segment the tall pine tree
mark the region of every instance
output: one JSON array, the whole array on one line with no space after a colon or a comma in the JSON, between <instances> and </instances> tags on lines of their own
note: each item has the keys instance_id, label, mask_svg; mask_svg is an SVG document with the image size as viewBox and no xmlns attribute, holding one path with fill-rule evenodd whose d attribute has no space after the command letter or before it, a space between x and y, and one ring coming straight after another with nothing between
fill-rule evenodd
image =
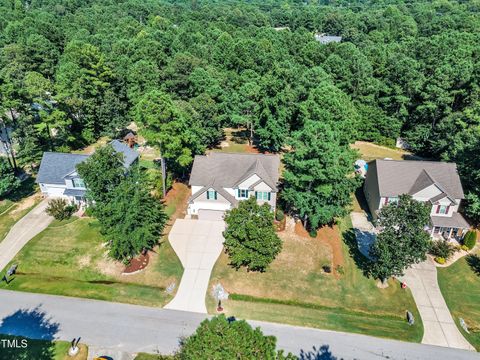
<instances>
[{"instance_id":1,"label":"tall pine tree","mask_svg":"<svg viewBox=\"0 0 480 360\"><path fill-rule=\"evenodd\" d=\"M306 120L302 129L293 133L291 142L292 150L284 156L285 170L284 175L285 187L282 196L293 212L298 214L303 220L305 226L313 229L321 225L331 223L336 217L345 215L347 205L351 203L351 194L358 184L357 178L353 176L353 164L355 160L355 153L342 139L343 135L326 123L314 120Z\"/></svg>"}]
</instances>

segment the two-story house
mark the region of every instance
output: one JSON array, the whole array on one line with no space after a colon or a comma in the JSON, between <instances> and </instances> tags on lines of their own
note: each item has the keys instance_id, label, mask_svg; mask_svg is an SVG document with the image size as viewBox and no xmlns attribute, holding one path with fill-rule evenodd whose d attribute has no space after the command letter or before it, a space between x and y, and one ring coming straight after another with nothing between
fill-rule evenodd
<instances>
[{"instance_id":1,"label":"two-story house","mask_svg":"<svg viewBox=\"0 0 480 360\"><path fill-rule=\"evenodd\" d=\"M259 204L268 203L274 212L278 187L280 159L278 155L231 153L220 153L214 152L208 155L195 157L189 183L192 193L188 201L187 214L196 216L200 219L213 220L221 220L226 210L231 209L237 205L239 201L247 199L251 196L255 196Z\"/></svg>"},{"instance_id":2,"label":"two-story house","mask_svg":"<svg viewBox=\"0 0 480 360\"><path fill-rule=\"evenodd\" d=\"M470 226L458 211L461 202L464 197L464 193L455 163L424 161L373 160L369 163L364 185L364 191L366 199L373 217L377 218L377 211L387 204L396 202L401 194L409 194L416 200L429 203L431 207L430 223L427 229L434 238L442 237L448 239L453 238L460 239Z\"/></svg>"},{"instance_id":3,"label":"two-story house","mask_svg":"<svg viewBox=\"0 0 480 360\"><path fill-rule=\"evenodd\" d=\"M37 178L41 191L44 196L55 197L63 197L80 206L85 203L85 194L86 190L84 182L79 176L76 170L76 166L87 159L91 155L51 152L45 152L42 158ZM123 161L125 168L129 168L138 159L139 153L117 140L112 140L111 144L115 151L123 155Z\"/></svg>"}]
</instances>

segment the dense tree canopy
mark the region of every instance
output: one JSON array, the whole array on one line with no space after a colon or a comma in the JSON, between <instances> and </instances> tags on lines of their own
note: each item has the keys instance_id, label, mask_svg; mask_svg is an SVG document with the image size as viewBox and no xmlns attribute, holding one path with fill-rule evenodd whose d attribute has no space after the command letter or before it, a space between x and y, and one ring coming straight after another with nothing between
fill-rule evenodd
<instances>
[{"instance_id":1,"label":"dense tree canopy","mask_svg":"<svg viewBox=\"0 0 480 360\"><path fill-rule=\"evenodd\" d=\"M20 182L17 177L16 177L12 168L6 159L0 156L0 198L6 194L17 189L20 185Z\"/></svg>"},{"instance_id":2,"label":"dense tree canopy","mask_svg":"<svg viewBox=\"0 0 480 360\"><path fill-rule=\"evenodd\" d=\"M0 4L0 118L13 128L13 141L20 164L36 164L45 150L67 151L88 144L102 135L113 135L132 121L137 121L146 134L153 129L157 134L147 139L160 148L174 168L183 170L190 165L193 157L219 141L222 127L239 126L247 128L252 139L262 150L275 151L286 149L292 134L302 130L307 120L328 121L340 140L366 140L392 145L398 136L404 137L415 152L432 158L456 161L465 184L470 206L468 214L480 218L478 178L479 166L464 156L479 148L480 40L480 8L476 0L415 1L399 0L372 1L354 0L300 2L296 0L251 2L239 1L75 0L12 1L2 0ZM314 32L343 36L342 43L323 45L315 40Z\"/></svg>"}]
</instances>

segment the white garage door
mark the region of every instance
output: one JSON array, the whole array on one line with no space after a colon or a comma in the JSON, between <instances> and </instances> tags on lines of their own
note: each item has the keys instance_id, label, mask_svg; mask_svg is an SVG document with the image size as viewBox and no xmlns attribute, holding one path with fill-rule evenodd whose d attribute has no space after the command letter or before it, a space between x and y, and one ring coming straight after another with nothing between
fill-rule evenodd
<instances>
[{"instance_id":1,"label":"white garage door","mask_svg":"<svg viewBox=\"0 0 480 360\"><path fill-rule=\"evenodd\" d=\"M223 220L224 212L225 211L215 210L199 210L198 215L199 220L210 220L219 221Z\"/></svg>"}]
</instances>

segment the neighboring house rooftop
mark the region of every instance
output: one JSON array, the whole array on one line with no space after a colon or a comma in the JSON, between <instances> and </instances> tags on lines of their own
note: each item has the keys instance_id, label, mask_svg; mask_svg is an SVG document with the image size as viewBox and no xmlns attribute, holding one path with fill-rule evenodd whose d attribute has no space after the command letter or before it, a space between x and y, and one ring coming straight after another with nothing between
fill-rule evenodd
<instances>
[{"instance_id":1,"label":"neighboring house rooftop","mask_svg":"<svg viewBox=\"0 0 480 360\"><path fill-rule=\"evenodd\" d=\"M44 152L41 162L37 178L37 183L56 184L65 184L65 179L75 172L77 165L87 159L90 155L52 152ZM114 140L110 143L115 151L124 154L124 166L129 167L139 156L137 152L117 140Z\"/></svg>"},{"instance_id":2,"label":"neighboring house rooftop","mask_svg":"<svg viewBox=\"0 0 480 360\"><path fill-rule=\"evenodd\" d=\"M391 160L375 160L369 163L369 171L375 171L377 175L378 187L380 196L385 197L394 197L403 194L408 194L412 195L434 184L442 191L442 194L436 197L442 198L447 197L453 202L457 199L464 199L464 194L457 168L455 163L424 161L413 161L407 160L403 161ZM430 201L434 202L440 199L431 198Z\"/></svg>"},{"instance_id":3,"label":"neighboring house rooftop","mask_svg":"<svg viewBox=\"0 0 480 360\"><path fill-rule=\"evenodd\" d=\"M340 36L333 36L327 35L323 33L318 33L316 34L315 35L315 40L316 40L322 44L326 44L334 42L336 43L340 43L342 41L342 37Z\"/></svg>"},{"instance_id":4,"label":"neighboring house rooftop","mask_svg":"<svg viewBox=\"0 0 480 360\"><path fill-rule=\"evenodd\" d=\"M194 162L190 178L189 185L220 188L234 188L244 180L255 174L260 177L263 181L275 191L277 191L277 184L279 177L279 171L280 159L278 155L253 154L225 153L220 153L214 152L204 156L195 156Z\"/></svg>"}]
</instances>

